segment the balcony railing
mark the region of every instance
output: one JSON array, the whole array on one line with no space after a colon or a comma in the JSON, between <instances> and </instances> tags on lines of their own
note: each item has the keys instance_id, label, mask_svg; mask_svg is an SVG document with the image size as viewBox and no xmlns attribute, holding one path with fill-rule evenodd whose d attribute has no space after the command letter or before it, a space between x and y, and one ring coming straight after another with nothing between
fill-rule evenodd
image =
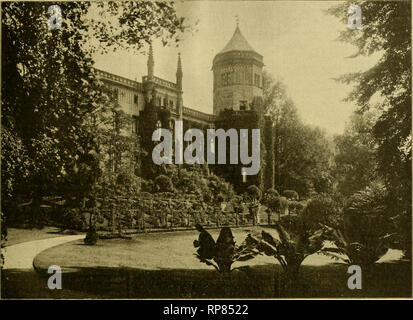
<instances>
[{"instance_id":1,"label":"balcony railing","mask_svg":"<svg viewBox=\"0 0 413 320\"><path fill-rule=\"evenodd\" d=\"M154 83L165 87L171 88L176 90L177 88L176 84L172 82L156 77L153 77L152 80ZM143 82L149 81L149 77L148 76L144 76L143 78Z\"/></svg>"},{"instance_id":2,"label":"balcony railing","mask_svg":"<svg viewBox=\"0 0 413 320\"><path fill-rule=\"evenodd\" d=\"M122 84L130 87L137 88L141 88L141 83L138 82L124 77L112 74L108 72L96 69L97 75L103 79L112 81L116 83Z\"/></svg>"}]
</instances>

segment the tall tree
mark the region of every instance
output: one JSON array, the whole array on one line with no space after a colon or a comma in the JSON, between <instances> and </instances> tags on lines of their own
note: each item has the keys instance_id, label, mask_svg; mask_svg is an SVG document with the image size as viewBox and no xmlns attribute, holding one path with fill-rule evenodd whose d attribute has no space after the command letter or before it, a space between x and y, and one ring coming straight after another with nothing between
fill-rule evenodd
<instances>
[{"instance_id":1,"label":"tall tree","mask_svg":"<svg viewBox=\"0 0 413 320\"><path fill-rule=\"evenodd\" d=\"M371 111L364 114L357 113L353 114L347 127L344 133L335 137L334 140L336 147L334 175L337 185L337 189L343 196L347 197L361 190L369 185L371 181L377 179L376 146L372 132L372 128L377 117L376 112Z\"/></svg>"},{"instance_id":2,"label":"tall tree","mask_svg":"<svg viewBox=\"0 0 413 320\"><path fill-rule=\"evenodd\" d=\"M273 119L274 125L274 134L275 186L281 192L288 189L293 189L303 196L309 196L312 191L321 192L329 192L331 185L330 168L332 164L332 153L326 136L324 132L318 128L314 128L303 124L292 99L288 97L285 85L280 81L275 79L267 73L264 73L264 100L264 111Z\"/></svg>"},{"instance_id":3,"label":"tall tree","mask_svg":"<svg viewBox=\"0 0 413 320\"><path fill-rule=\"evenodd\" d=\"M401 226L404 226L405 243L408 252L411 252L411 198L412 194L411 147L411 125L412 107L411 103L412 85L411 58L411 1L405 1L362 1L355 3L360 6L362 13L362 28L358 30L347 29L341 32L339 39L352 44L356 46L357 50L353 57L354 59L362 55L380 54L380 57L375 65L368 70L343 76L340 80L356 85L348 98L358 104L359 110L363 112L371 108L375 108L381 113L373 128L373 134L377 144L378 171L384 178L390 193L391 204L389 208L400 218ZM347 13L348 3L344 3L329 9L330 13L338 17L344 22L348 20ZM379 104L373 103L376 98L381 100Z\"/></svg>"},{"instance_id":4,"label":"tall tree","mask_svg":"<svg viewBox=\"0 0 413 320\"><path fill-rule=\"evenodd\" d=\"M101 101L96 79L92 70L92 59L82 48L78 39L79 33L83 26L82 22L78 17L87 13L87 5L80 3L65 3L65 15L61 29L49 30L47 23L47 3L3 3L2 36L3 52L2 67L2 124L20 139L26 151L30 170L22 192L31 195L34 215L39 211L43 195L55 193L58 185L65 177L81 144L80 137L85 135L82 124L87 114Z\"/></svg>"},{"instance_id":5,"label":"tall tree","mask_svg":"<svg viewBox=\"0 0 413 320\"><path fill-rule=\"evenodd\" d=\"M185 29L183 19L177 16L172 2L140 2L107 2L96 4L88 2L71 2L59 3L62 16L61 28L49 29L48 24L50 3L2 2L2 131L7 137L10 154L2 157L3 167L11 168L5 180L2 179L2 198L3 210L10 211L9 206L4 206L4 199L15 202L18 193L32 199L33 211L38 213L43 195L48 194L67 192L67 186L77 166L82 168L76 172L88 175L88 179L83 179L81 183L92 182L97 178L89 174L96 172L99 149L96 139L96 131L91 123L93 113L108 104L110 100L104 89L103 84L99 82L93 68L92 53L98 50L105 51L127 46L140 49L155 36L172 41L177 40L179 33ZM89 14L97 13L99 19L90 19ZM22 180L18 177L23 170L26 174ZM119 28L112 28L115 22Z\"/></svg>"}]
</instances>

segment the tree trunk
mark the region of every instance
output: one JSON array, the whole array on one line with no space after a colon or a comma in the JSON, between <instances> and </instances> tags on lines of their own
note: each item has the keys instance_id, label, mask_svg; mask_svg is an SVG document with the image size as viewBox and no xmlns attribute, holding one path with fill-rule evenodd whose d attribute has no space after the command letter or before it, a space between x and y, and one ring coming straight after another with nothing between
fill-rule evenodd
<instances>
[{"instance_id":1,"label":"tree trunk","mask_svg":"<svg viewBox=\"0 0 413 320\"><path fill-rule=\"evenodd\" d=\"M32 225L33 225L37 226L41 217L41 210L42 196L41 192L35 191L34 196L33 194L32 211L32 222L31 220Z\"/></svg>"},{"instance_id":2,"label":"tree trunk","mask_svg":"<svg viewBox=\"0 0 413 320\"><path fill-rule=\"evenodd\" d=\"M302 296L301 283L299 275L299 265L292 265L285 268L281 276L280 287L278 291L281 297L290 298Z\"/></svg>"}]
</instances>

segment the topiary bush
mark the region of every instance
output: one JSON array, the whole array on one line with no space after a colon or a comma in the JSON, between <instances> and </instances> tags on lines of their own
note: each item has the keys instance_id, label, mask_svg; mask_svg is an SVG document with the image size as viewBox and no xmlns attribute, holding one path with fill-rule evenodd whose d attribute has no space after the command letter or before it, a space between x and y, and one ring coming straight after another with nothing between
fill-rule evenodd
<instances>
[{"instance_id":1,"label":"topiary bush","mask_svg":"<svg viewBox=\"0 0 413 320\"><path fill-rule=\"evenodd\" d=\"M283 196L290 200L299 200L299 196L297 192L293 190L284 190L282 193Z\"/></svg>"},{"instance_id":2,"label":"topiary bush","mask_svg":"<svg viewBox=\"0 0 413 320\"><path fill-rule=\"evenodd\" d=\"M336 228L340 226L342 222L341 208L339 203L338 203L328 195L324 194L320 194L313 198L308 201L303 212L302 213L304 217L308 222L308 224L317 227L320 223L328 226Z\"/></svg>"},{"instance_id":3,"label":"topiary bush","mask_svg":"<svg viewBox=\"0 0 413 320\"><path fill-rule=\"evenodd\" d=\"M88 231L84 240L84 243L88 245L95 245L97 242L99 237L95 227L93 226L94 227L90 227Z\"/></svg>"},{"instance_id":4,"label":"topiary bush","mask_svg":"<svg viewBox=\"0 0 413 320\"><path fill-rule=\"evenodd\" d=\"M303 211L306 206L306 202L304 201L295 201L293 200L288 202L289 208L291 214L299 214Z\"/></svg>"},{"instance_id":5,"label":"topiary bush","mask_svg":"<svg viewBox=\"0 0 413 320\"><path fill-rule=\"evenodd\" d=\"M247 194L250 199L250 201L260 201L262 197L262 191L255 185L250 185L247 189Z\"/></svg>"},{"instance_id":6,"label":"topiary bush","mask_svg":"<svg viewBox=\"0 0 413 320\"><path fill-rule=\"evenodd\" d=\"M263 197L263 204L269 208L270 210L275 211L277 208L280 195L279 195L278 191L272 188L269 188L265 193Z\"/></svg>"},{"instance_id":7,"label":"topiary bush","mask_svg":"<svg viewBox=\"0 0 413 320\"><path fill-rule=\"evenodd\" d=\"M263 204L267 207L268 217L268 224L270 224L271 220L271 214L277 211L277 210L279 206L279 200L280 196L277 190L270 188L265 193L263 197Z\"/></svg>"},{"instance_id":8,"label":"topiary bush","mask_svg":"<svg viewBox=\"0 0 413 320\"><path fill-rule=\"evenodd\" d=\"M173 192L174 188L171 180L168 176L164 175L160 175L156 177L154 181L154 187L156 192Z\"/></svg>"},{"instance_id":9,"label":"topiary bush","mask_svg":"<svg viewBox=\"0 0 413 320\"><path fill-rule=\"evenodd\" d=\"M260 201L262 198L262 192L258 187L254 185L250 185L247 189L247 202L248 200L250 214L252 218L253 225L256 225L258 222L258 214L260 207Z\"/></svg>"}]
</instances>

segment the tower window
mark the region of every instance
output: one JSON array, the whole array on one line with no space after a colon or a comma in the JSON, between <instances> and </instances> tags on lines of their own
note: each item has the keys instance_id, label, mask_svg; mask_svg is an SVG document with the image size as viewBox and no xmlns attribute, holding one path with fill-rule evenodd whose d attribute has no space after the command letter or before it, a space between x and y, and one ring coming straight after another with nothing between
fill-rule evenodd
<instances>
[{"instance_id":1,"label":"tower window","mask_svg":"<svg viewBox=\"0 0 413 320\"><path fill-rule=\"evenodd\" d=\"M235 83L238 84L240 83L240 73L241 72L237 71L235 73Z\"/></svg>"},{"instance_id":2,"label":"tower window","mask_svg":"<svg viewBox=\"0 0 413 320\"><path fill-rule=\"evenodd\" d=\"M233 78L232 80L233 77L232 72L229 72L228 75L228 81L227 79L228 83L226 84L231 85L232 83Z\"/></svg>"},{"instance_id":3,"label":"tower window","mask_svg":"<svg viewBox=\"0 0 413 320\"><path fill-rule=\"evenodd\" d=\"M221 81L223 86L231 85L232 84L234 79L233 78L233 72L226 72L221 74Z\"/></svg>"},{"instance_id":4,"label":"tower window","mask_svg":"<svg viewBox=\"0 0 413 320\"><path fill-rule=\"evenodd\" d=\"M226 73L224 73L221 75L221 79L222 85L226 85Z\"/></svg>"},{"instance_id":5,"label":"tower window","mask_svg":"<svg viewBox=\"0 0 413 320\"><path fill-rule=\"evenodd\" d=\"M261 87L260 82L260 75L256 74L254 74L254 85L260 87Z\"/></svg>"},{"instance_id":6,"label":"tower window","mask_svg":"<svg viewBox=\"0 0 413 320\"><path fill-rule=\"evenodd\" d=\"M245 79L246 83L247 84L251 85L252 83L252 74L249 72L248 71L245 75Z\"/></svg>"}]
</instances>

